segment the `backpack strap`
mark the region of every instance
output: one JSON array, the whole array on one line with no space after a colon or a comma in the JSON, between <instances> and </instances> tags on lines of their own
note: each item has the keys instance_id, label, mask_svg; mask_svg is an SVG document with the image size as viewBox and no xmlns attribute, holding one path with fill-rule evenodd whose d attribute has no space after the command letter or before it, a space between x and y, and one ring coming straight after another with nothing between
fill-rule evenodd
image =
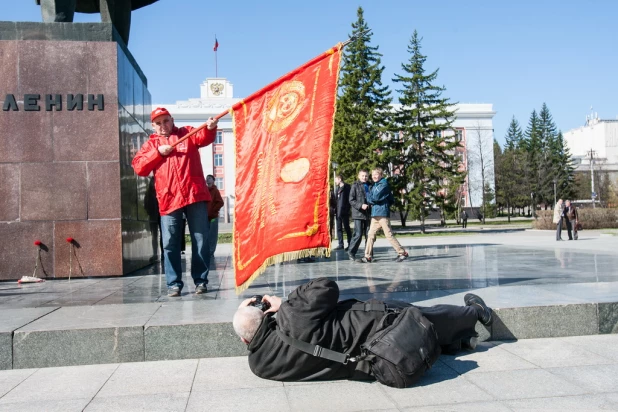
<instances>
[{"instance_id":1,"label":"backpack strap","mask_svg":"<svg viewBox=\"0 0 618 412\"><path fill-rule=\"evenodd\" d=\"M318 357L341 363L345 365L351 362L356 362L363 359L363 357L350 357L350 355L339 352L317 345L308 343L304 341L293 338L289 336L277 328L276 331L281 340L287 344L301 351L309 354ZM387 306L383 303L371 302L357 302L351 306L348 310L369 312L373 311L386 313L388 310Z\"/></svg>"},{"instance_id":2,"label":"backpack strap","mask_svg":"<svg viewBox=\"0 0 618 412\"><path fill-rule=\"evenodd\" d=\"M356 302L349 310L369 312L372 311L385 312L387 311L387 307L384 303L370 302Z\"/></svg>"},{"instance_id":3,"label":"backpack strap","mask_svg":"<svg viewBox=\"0 0 618 412\"><path fill-rule=\"evenodd\" d=\"M322 347L319 345L311 344L291 337L282 332L278 327L276 331L279 337L287 344L301 351L317 357L326 359L347 365L350 362L355 362L361 359L357 357L350 357L350 355L335 351Z\"/></svg>"}]
</instances>

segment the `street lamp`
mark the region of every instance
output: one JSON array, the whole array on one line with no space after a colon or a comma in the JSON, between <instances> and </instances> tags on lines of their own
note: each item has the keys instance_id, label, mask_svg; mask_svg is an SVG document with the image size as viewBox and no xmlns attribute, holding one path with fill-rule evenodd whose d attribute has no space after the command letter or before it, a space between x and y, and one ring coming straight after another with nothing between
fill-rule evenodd
<instances>
[{"instance_id":1,"label":"street lamp","mask_svg":"<svg viewBox=\"0 0 618 412\"><path fill-rule=\"evenodd\" d=\"M536 209L534 199L534 192L531 192L531 205L532 211L531 209L531 214L533 218L536 218L536 214L535 209Z\"/></svg>"},{"instance_id":2,"label":"street lamp","mask_svg":"<svg viewBox=\"0 0 618 412\"><path fill-rule=\"evenodd\" d=\"M557 189L556 191L557 179L555 178L553 179L554 189L554 206L556 205L557 201Z\"/></svg>"}]
</instances>

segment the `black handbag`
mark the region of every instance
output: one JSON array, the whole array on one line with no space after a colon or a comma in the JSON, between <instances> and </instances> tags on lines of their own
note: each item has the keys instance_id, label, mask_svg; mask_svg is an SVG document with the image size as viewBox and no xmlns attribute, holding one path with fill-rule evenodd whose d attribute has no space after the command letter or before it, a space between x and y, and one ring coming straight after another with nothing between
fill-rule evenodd
<instances>
[{"instance_id":1,"label":"black handbag","mask_svg":"<svg viewBox=\"0 0 618 412\"><path fill-rule=\"evenodd\" d=\"M352 362L366 361L370 363L372 372L378 381L388 386L399 388L406 388L417 382L427 369L432 367L442 351L433 324L424 317L418 308L411 306L400 310L388 311L381 320L375 334L370 337L361 347L361 355L355 357L290 337L277 329L278 336L288 344L306 353L345 364ZM352 310L362 310L353 307Z\"/></svg>"}]
</instances>

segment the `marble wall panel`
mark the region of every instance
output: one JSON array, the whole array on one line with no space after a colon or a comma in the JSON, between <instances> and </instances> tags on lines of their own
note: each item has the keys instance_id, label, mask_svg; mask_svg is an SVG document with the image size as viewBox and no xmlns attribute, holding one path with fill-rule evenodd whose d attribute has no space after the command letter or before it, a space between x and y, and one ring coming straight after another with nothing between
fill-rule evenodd
<instances>
[{"instance_id":1,"label":"marble wall panel","mask_svg":"<svg viewBox=\"0 0 618 412\"><path fill-rule=\"evenodd\" d=\"M83 272L83 276L87 277L106 276L119 276L123 275L122 262L122 247L121 224L120 220L94 220L84 221L55 221L54 226L54 239L56 247L55 252L54 271L57 278L69 276L71 246L65 240L70 237L74 239L72 265L73 263L72 277L81 277Z\"/></svg>"},{"instance_id":2,"label":"marble wall panel","mask_svg":"<svg viewBox=\"0 0 618 412\"><path fill-rule=\"evenodd\" d=\"M83 69L88 67L90 55L87 42L39 41L20 41L19 46L19 90L21 94L28 93L47 94L86 93L88 84L88 71Z\"/></svg>"},{"instance_id":3,"label":"marble wall panel","mask_svg":"<svg viewBox=\"0 0 618 412\"><path fill-rule=\"evenodd\" d=\"M5 95L8 94L18 94L18 77L17 73L18 69L18 51L16 42L8 41L4 41L0 43L0 73L2 74L0 77L0 101L4 101Z\"/></svg>"},{"instance_id":4,"label":"marble wall panel","mask_svg":"<svg viewBox=\"0 0 618 412\"><path fill-rule=\"evenodd\" d=\"M134 71L135 71L126 55L120 46L117 46L118 80L118 102L126 109L129 114L133 114L134 96Z\"/></svg>"},{"instance_id":5,"label":"marble wall panel","mask_svg":"<svg viewBox=\"0 0 618 412\"><path fill-rule=\"evenodd\" d=\"M21 165L21 206L20 215L22 221L35 220L54 220L87 219L87 187L86 164L82 162L69 162L67 163L29 163Z\"/></svg>"},{"instance_id":6,"label":"marble wall panel","mask_svg":"<svg viewBox=\"0 0 618 412\"><path fill-rule=\"evenodd\" d=\"M88 86L87 93L92 94L104 94L106 103L115 104L118 102L118 84L117 67L118 69L117 55L118 49L116 43L110 42L87 42L88 64Z\"/></svg>"},{"instance_id":7,"label":"marble wall panel","mask_svg":"<svg viewBox=\"0 0 618 412\"><path fill-rule=\"evenodd\" d=\"M53 277L53 255L54 251L53 228L53 223L48 221L39 222L0 222L0 280L18 279L25 275L32 277L39 248L33 244L37 240L42 241L41 254L41 263L38 269L37 277Z\"/></svg>"},{"instance_id":8,"label":"marble wall panel","mask_svg":"<svg viewBox=\"0 0 618 412\"><path fill-rule=\"evenodd\" d=\"M157 222L149 222L126 220L122 220L122 241L123 269L125 274L139 269L153 263L158 260L159 252L159 227Z\"/></svg>"},{"instance_id":9,"label":"marble wall panel","mask_svg":"<svg viewBox=\"0 0 618 412\"><path fill-rule=\"evenodd\" d=\"M120 167L118 162L90 162L87 164L88 178L88 219L118 219L121 217L120 194Z\"/></svg>"},{"instance_id":10,"label":"marble wall panel","mask_svg":"<svg viewBox=\"0 0 618 412\"><path fill-rule=\"evenodd\" d=\"M20 181L20 167L16 164L5 163L0 165L0 221L13 221L19 219Z\"/></svg>"},{"instance_id":11,"label":"marble wall panel","mask_svg":"<svg viewBox=\"0 0 618 412\"><path fill-rule=\"evenodd\" d=\"M19 103L19 111L0 111L0 145L3 149L2 156L2 162L51 162L53 159L52 142L52 124L51 120L52 116L50 112L23 111L23 106Z\"/></svg>"},{"instance_id":12,"label":"marble wall panel","mask_svg":"<svg viewBox=\"0 0 618 412\"><path fill-rule=\"evenodd\" d=\"M54 160L59 161L106 161L119 160L118 137L119 130L118 107L114 102L106 102L103 110L85 111L67 111L53 112L53 136Z\"/></svg>"}]
</instances>

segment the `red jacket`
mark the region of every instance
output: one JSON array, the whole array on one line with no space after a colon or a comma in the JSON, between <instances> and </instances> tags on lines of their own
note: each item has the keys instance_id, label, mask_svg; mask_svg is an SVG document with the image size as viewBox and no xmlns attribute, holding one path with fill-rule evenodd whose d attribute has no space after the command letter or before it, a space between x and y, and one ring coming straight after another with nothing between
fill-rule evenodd
<instances>
[{"instance_id":1,"label":"red jacket","mask_svg":"<svg viewBox=\"0 0 618 412\"><path fill-rule=\"evenodd\" d=\"M198 149L214 142L216 135L216 130L203 129L185 141L181 143L167 156L162 156L158 150L158 146L166 144L172 144L194 129L192 126L174 127L171 135L167 138L152 133L150 138L141 148L132 161L132 165L137 175L146 176L154 172L156 194L158 199L160 215L166 215L187 205L202 201L210 201L211 199L205 180Z\"/></svg>"},{"instance_id":2,"label":"red jacket","mask_svg":"<svg viewBox=\"0 0 618 412\"><path fill-rule=\"evenodd\" d=\"M215 184L213 184L212 187L208 187L209 191L212 201L208 203L208 216L209 220L219 217L219 213L220 209L224 206L224 202L221 196L220 192Z\"/></svg>"}]
</instances>

